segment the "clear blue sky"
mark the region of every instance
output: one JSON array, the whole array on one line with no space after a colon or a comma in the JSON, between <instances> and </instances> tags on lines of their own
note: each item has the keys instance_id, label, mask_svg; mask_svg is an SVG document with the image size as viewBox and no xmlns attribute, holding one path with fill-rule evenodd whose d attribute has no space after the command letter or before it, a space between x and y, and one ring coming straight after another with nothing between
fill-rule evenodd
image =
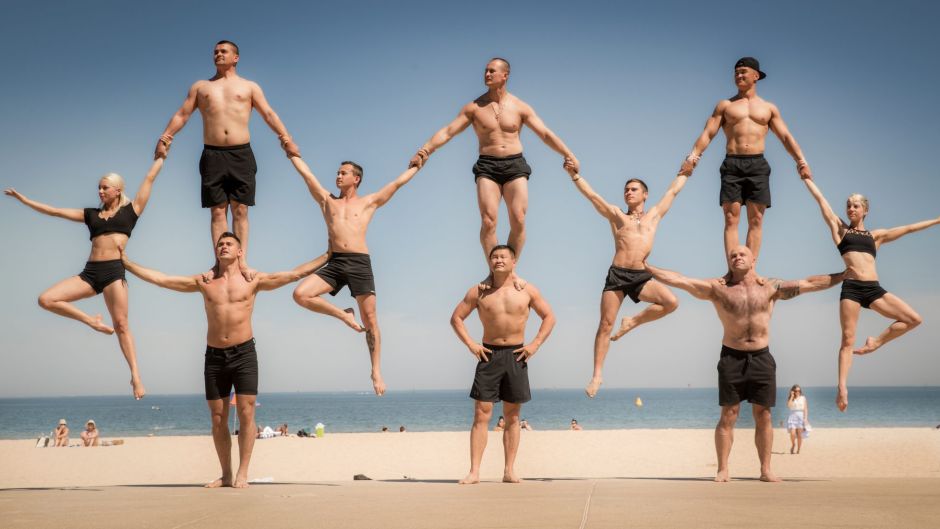
<instances>
[{"instance_id":1,"label":"clear blue sky","mask_svg":"<svg viewBox=\"0 0 940 529\"><path fill-rule=\"evenodd\" d=\"M778 105L811 164L819 185L838 209L851 191L871 197L870 228L894 226L940 215L935 149L939 143L937 6L923 2L784 3L662 2L631 6L618 2L492 2L218 3L167 2L155 4L51 2L6 4L0 26L4 71L0 105L0 184L56 206L94 207L97 179L108 170L121 173L134 192L149 164L154 142L194 80L212 76L211 47L223 37L241 45L240 75L259 82L314 170L329 185L339 161L353 158L366 168L362 191L373 191L403 170L413 151L482 91L482 68L492 55L508 57L514 66L508 89L528 102L580 157L583 175L609 200L618 202L624 180L642 176L658 201L718 99L733 95L732 66L740 55L757 56L768 75L758 92ZM384 374L391 390L469 387L475 362L447 325L450 313L466 289L486 273L478 242L479 222L470 167L476 158L476 139L468 131L434 155L428 166L376 216L369 234L384 341ZM115 340L39 309L35 298L50 284L81 271L90 246L85 226L36 214L8 197L1 197L4 294L0 300L0 396L129 394L127 370ZM607 224L572 187L557 155L527 131L522 138L531 167L528 241L519 272L540 287L558 315L557 329L530 366L535 387L581 387L590 377L599 297L613 249ZM370 390L365 343L338 322L300 309L287 288L259 295L254 320L261 361L261 391ZM940 286L935 275L940 228L885 246L878 255L882 284L918 309L927 320L918 330L855 364L850 383L870 385L935 384L940 373ZM196 274L212 264L207 211L200 209L197 163L201 148L201 118L196 114L178 138L128 248L137 262L174 274ZM713 386L721 329L710 305L681 293L678 311L613 345L605 373L608 387ZM251 264L264 271L287 269L322 252L327 236L318 209L263 121L253 117L252 142L259 165L257 206L251 210ZM151 393L200 393L206 322L200 296L162 290L131 277L130 316L144 381ZM817 209L778 140L770 137L766 155L773 166L773 206L767 214L760 273L790 279L842 269ZM694 277L716 276L724 271L717 175L725 140L718 136L661 227L651 261ZM780 384L834 385L838 340L838 289L777 305L772 337ZM879 333L887 321L866 311L858 334ZM107 313L101 297L79 303L89 311ZM499 237L508 233L503 211ZM335 301L352 304L346 291Z\"/></svg>"}]
</instances>

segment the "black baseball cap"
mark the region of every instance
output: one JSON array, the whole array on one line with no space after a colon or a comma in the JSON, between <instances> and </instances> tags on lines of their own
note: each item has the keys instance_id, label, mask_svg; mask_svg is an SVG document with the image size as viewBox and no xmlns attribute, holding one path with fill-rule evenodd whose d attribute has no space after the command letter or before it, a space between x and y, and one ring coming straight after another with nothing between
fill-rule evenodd
<instances>
[{"instance_id":1,"label":"black baseball cap","mask_svg":"<svg viewBox=\"0 0 940 529\"><path fill-rule=\"evenodd\" d=\"M760 70L760 66L759 62L756 58L752 57L741 57L735 64L734 68L736 69L739 67L748 67L753 69L759 73L759 80L766 78L766 73Z\"/></svg>"}]
</instances>

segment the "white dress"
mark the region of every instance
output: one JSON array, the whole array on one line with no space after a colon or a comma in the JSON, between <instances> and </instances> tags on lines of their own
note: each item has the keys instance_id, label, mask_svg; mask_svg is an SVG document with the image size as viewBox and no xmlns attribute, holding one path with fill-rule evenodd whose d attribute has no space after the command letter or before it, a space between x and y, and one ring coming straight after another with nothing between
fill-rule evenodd
<instances>
[{"instance_id":1,"label":"white dress","mask_svg":"<svg viewBox=\"0 0 940 529\"><path fill-rule=\"evenodd\" d=\"M800 429L805 429L804 418L804 412L806 405L806 398L801 395L792 401L788 402L788 407L790 411L787 421L787 430Z\"/></svg>"}]
</instances>

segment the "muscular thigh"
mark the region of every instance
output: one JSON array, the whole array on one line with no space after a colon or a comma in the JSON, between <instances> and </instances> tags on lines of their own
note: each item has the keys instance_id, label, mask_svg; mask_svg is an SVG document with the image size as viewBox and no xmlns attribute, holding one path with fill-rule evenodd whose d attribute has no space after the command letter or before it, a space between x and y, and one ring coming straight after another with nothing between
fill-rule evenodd
<instances>
[{"instance_id":1,"label":"muscular thigh","mask_svg":"<svg viewBox=\"0 0 940 529\"><path fill-rule=\"evenodd\" d=\"M515 216L525 215L527 209L528 195L528 179L521 177L512 180L503 185L502 190L510 215Z\"/></svg>"},{"instance_id":2,"label":"muscular thigh","mask_svg":"<svg viewBox=\"0 0 940 529\"><path fill-rule=\"evenodd\" d=\"M314 274L309 276L305 279L296 287L295 292L300 295L313 297L322 295L332 291L333 287L323 279Z\"/></svg>"},{"instance_id":3,"label":"muscular thigh","mask_svg":"<svg viewBox=\"0 0 940 529\"><path fill-rule=\"evenodd\" d=\"M645 283L639 294L639 299L645 302L659 304L661 305L676 301L675 295L669 288L653 279Z\"/></svg>"},{"instance_id":4,"label":"muscular thigh","mask_svg":"<svg viewBox=\"0 0 940 529\"><path fill-rule=\"evenodd\" d=\"M886 293L885 295L871 303L870 308L883 316L893 319L902 320L911 319L917 316L916 311L905 302L894 294Z\"/></svg>"},{"instance_id":5,"label":"muscular thigh","mask_svg":"<svg viewBox=\"0 0 940 529\"><path fill-rule=\"evenodd\" d=\"M96 296L95 290L85 281L77 276L72 276L57 283L46 290L43 294L50 296L58 300L69 302Z\"/></svg>"},{"instance_id":6,"label":"muscular thigh","mask_svg":"<svg viewBox=\"0 0 940 529\"><path fill-rule=\"evenodd\" d=\"M478 203L481 215L496 218L498 214L499 203L502 196L502 192L500 186L493 181L485 177L481 177L476 180Z\"/></svg>"}]
</instances>

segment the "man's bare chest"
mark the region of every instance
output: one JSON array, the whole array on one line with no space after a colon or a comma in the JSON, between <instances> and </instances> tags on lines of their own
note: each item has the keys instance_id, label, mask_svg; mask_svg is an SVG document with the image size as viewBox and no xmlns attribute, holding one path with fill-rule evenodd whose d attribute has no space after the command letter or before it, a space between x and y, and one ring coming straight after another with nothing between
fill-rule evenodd
<instances>
[{"instance_id":1,"label":"man's bare chest","mask_svg":"<svg viewBox=\"0 0 940 529\"><path fill-rule=\"evenodd\" d=\"M201 88L197 94L197 105L201 112L216 112L224 110L229 111L250 111L251 107L251 91L249 87L245 86L214 86L210 84Z\"/></svg>"},{"instance_id":2,"label":"man's bare chest","mask_svg":"<svg viewBox=\"0 0 940 529\"><path fill-rule=\"evenodd\" d=\"M475 130L479 133L488 133L499 132L511 134L519 132L522 126L522 115L514 105L507 103L500 105L491 102L476 109L473 115L473 125Z\"/></svg>"},{"instance_id":3,"label":"man's bare chest","mask_svg":"<svg viewBox=\"0 0 940 529\"><path fill-rule=\"evenodd\" d=\"M767 103L763 102L743 101L732 102L725 110L723 116L726 124L733 125L745 123L753 123L762 126L768 126L772 115L770 107Z\"/></svg>"},{"instance_id":4,"label":"man's bare chest","mask_svg":"<svg viewBox=\"0 0 940 529\"><path fill-rule=\"evenodd\" d=\"M770 295L765 285L752 284L754 285L735 285L721 289L717 297L718 303L730 314L734 316L751 316L771 311Z\"/></svg>"}]
</instances>

